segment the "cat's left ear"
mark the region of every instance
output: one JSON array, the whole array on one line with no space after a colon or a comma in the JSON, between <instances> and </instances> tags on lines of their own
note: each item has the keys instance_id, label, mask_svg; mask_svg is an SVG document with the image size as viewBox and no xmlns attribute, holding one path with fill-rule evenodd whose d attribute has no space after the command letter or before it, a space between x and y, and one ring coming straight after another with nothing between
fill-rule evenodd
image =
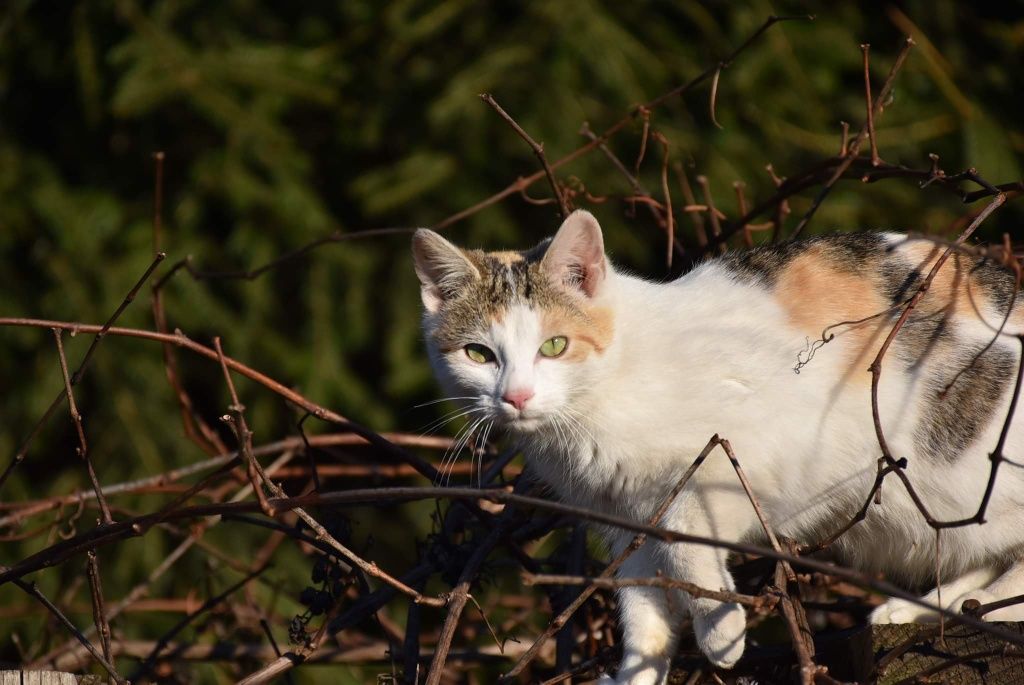
<instances>
[{"instance_id":1,"label":"cat's left ear","mask_svg":"<svg viewBox=\"0 0 1024 685\"><path fill-rule=\"evenodd\" d=\"M566 218L546 250L541 265L550 278L558 284L580 291L588 297L594 297L599 291L606 277L607 265L600 225L594 216L585 210L576 210Z\"/></svg>"},{"instance_id":2,"label":"cat's left ear","mask_svg":"<svg viewBox=\"0 0 1024 685\"><path fill-rule=\"evenodd\" d=\"M444 301L452 297L469 282L480 277L479 272L460 249L435 232L421 227L414 234L412 243L415 271L421 283L421 295L423 303L428 312L437 313Z\"/></svg>"}]
</instances>

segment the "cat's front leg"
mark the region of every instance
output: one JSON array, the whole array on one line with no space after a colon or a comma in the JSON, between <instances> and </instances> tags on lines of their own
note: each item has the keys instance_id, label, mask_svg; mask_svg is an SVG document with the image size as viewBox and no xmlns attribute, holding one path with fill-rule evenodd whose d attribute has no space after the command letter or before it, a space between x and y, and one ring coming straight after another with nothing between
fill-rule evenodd
<instances>
[{"instance_id":1,"label":"cat's front leg","mask_svg":"<svg viewBox=\"0 0 1024 685\"><path fill-rule=\"evenodd\" d=\"M602 682L637 685L659 685L665 682L678 641L679 624L687 612L691 614L697 645L709 660L720 668L732 668L743 654L745 640L746 615L742 605L694 597L679 591L653 587L627 586L619 589L620 621L623 631L624 653L616 678ZM646 545L629 557L619 572L619 578L650 578L660 575L690 582L707 589L733 591L734 583L726 565L726 555L722 550L696 545L671 544L649 541Z\"/></svg>"},{"instance_id":2,"label":"cat's front leg","mask_svg":"<svg viewBox=\"0 0 1024 685\"><path fill-rule=\"evenodd\" d=\"M678 642L679 624L685 614L682 599L676 591L653 587L625 586L618 589L619 620L623 633L623 655L615 679L607 676L599 681L603 685L660 685L666 681L672 657ZM650 578L657 575L658 567L651 555L652 545L649 543L628 557L618 573L618 578Z\"/></svg>"},{"instance_id":3,"label":"cat's front leg","mask_svg":"<svg viewBox=\"0 0 1024 685\"><path fill-rule=\"evenodd\" d=\"M693 622L693 628L697 644L704 655L716 666L727 669L732 667L740 660L745 647L746 613L742 605L734 602L722 602L707 598L695 597L682 593ZM666 574L692 583L704 589L731 592L736 589L727 565L727 554L725 550L701 545L676 544L665 546L664 556L667 560Z\"/></svg>"}]
</instances>

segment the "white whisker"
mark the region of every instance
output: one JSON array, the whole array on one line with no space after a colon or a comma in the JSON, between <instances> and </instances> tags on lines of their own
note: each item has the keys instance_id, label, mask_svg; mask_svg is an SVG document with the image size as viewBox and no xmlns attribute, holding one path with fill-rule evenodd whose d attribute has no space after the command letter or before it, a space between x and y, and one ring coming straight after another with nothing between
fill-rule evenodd
<instances>
[{"instance_id":1,"label":"white whisker","mask_svg":"<svg viewBox=\"0 0 1024 685\"><path fill-rule=\"evenodd\" d=\"M463 408L457 409L428 424L422 431L420 435L424 435L435 432L446 425L460 418L474 413L481 410L475 406L467 409Z\"/></svg>"},{"instance_id":2,"label":"white whisker","mask_svg":"<svg viewBox=\"0 0 1024 685\"><path fill-rule=\"evenodd\" d=\"M414 405L414 408L418 408L449 401L468 400L475 400L479 398L472 396L454 396L450 397L445 397Z\"/></svg>"}]
</instances>

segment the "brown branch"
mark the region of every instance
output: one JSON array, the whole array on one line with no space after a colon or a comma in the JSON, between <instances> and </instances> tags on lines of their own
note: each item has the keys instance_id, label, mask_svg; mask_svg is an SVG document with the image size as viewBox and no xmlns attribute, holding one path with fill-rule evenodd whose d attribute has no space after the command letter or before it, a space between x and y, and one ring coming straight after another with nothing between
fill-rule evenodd
<instances>
[{"instance_id":1,"label":"brown branch","mask_svg":"<svg viewBox=\"0 0 1024 685\"><path fill-rule=\"evenodd\" d=\"M667 239L666 250L666 259L667 267L671 270L675 239L675 224L670 190L668 180L669 158L669 143L666 137L659 132L655 132L654 136L663 147L663 156L661 170L661 181L662 191L665 203L665 226Z\"/></svg>"},{"instance_id":2,"label":"brown branch","mask_svg":"<svg viewBox=\"0 0 1024 685\"><path fill-rule=\"evenodd\" d=\"M653 109L691 90L713 76L715 72L732 63L770 28L779 22L797 20L812 20L814 16L776 16L771 16L724 60L715 64L685 83L653 99L646 104L633 107L621 118L606 129L594 139L550 164L552 172L584 156L620 132L646 109ZM334 232L272 260L259 267L246 270L222 271L205 271L188 268L189 274L198 279L228 278L252 280L272 269L324 245L356 239L398 234L411 234L416 228L391 228L371 229L350 233ZM520 192L547 176L543 170L526 177L519 178L494 194L435 223L431 228L440 231L463 220Z\"/></svg>"},{"instance_id":3,"label":"brown branch","mask_svg":"<svg viewBox=\"0 0 1024 685\"><path fill-rule=\"evenodd\" d=\"M130 606L135 606L138 600L149 592L149 587L161 577L194 545L204 546L200 539L208 528L220 522L221 517L217 516L206 520L192 527L189 535L166 557L152 570L144 581L134 586L130 592L104 612L104 619L108 621L118 616ZM73 640L52 650L43 656L39 657L29 664L29 668L38 669L50 663L55 668L59 668L58 657L73 646ZM251 485L245 485L235 496L234 502L246 494ZM268 473L274 473L278 467L277 461L268 468ZM86 636L90 635L91 631L84 631Z\"/></svg>"},{"instance_id":4,"label":"brown branch","mask_svg":"<svg viewBox=\"0 0 1024 685\"><path fill-rule=\"evenodd\" d=\"M744 192L745 184L740 181L734 181L733 186L736 195L737 203L737 210L740 217L747 213L747 205ZM740 228L743 232L743 236L744 246L748 248L753 247L752 231L749 224L743 224Z\"/></svg>"},{"instance_id":5,"label":"brown branch","mask_svg":"<svg viewBox=\"0 0 1024 685\"><path fill-rule=\"evenodd\" d=\"M708 215L710 220L712 231L712 241L718 244L719 251L724 253L726 249L726 244L721 238L721 226L713 200L708 179L705 175L698 175L696 178L697 182L701 187L704 198L704 203L709 209Z\"/></svg>"},{"instance_id":6,"label":"brown branch","mask_svg":"<svg viewBox=\"0 0 1024 685\"><path fill-rule=\"evenodd\" d=\"M645 157L650 133L650 109L646 107L641 107L638 111L639 116L641 117L643 122L641 134L640 144L636 160L635 159L633 174L638 177L640 173L640 168Z\"/></svg>"},{"instance_id":7,"label":"brown branch","mask_svg":"<svg viewBox=\"0 0 1024 685\"><path fill-rule=\"evenodd\" d=\"M612 164L626 179L629 183L633 193L633 197L625 198L627 202L634 204L638 201L642 202L648 209L650 214L658 226L663 229L665 228L665 217L659 210L664 208L652 196L639 180L624 164L604 142L598 142L598 148L609 160ZM584 123L579 133L591 141L597 141L598 137L590 128L588 124ZM682 243L676 237L674 241L674 249L681 255L683 251Z\"/></svg>"},{"instance_id":8,"label":"brown branch","mask_svg":"<svg viewBox=\"0 0 1024 685\"><path fill-rule=\"evenodd\" d=\"M222 419L229 423L235 432L239 447L245 461L249 480L262 510L265 515L271 518L275 517L275 512L269 504L260 479L260 466L253 452L252 441L252 432L249 428L244 415L245 408L241 403L226 363L219 337L214 337L214 345L231 398L232 403L229 408L234 416L226 416Z\"/></svg>"},{"instance_id":9,"label":"brown branch","mask_svg":"<svg viewBox=\"0 0 1024 685\"><path fill-rule=\"evenodd\" d=\"M198 445L204 451L211 455L226 452L226 448L220 438L197 413L190 398L180 381L173 347L169 344L163 346L165 374L178 401L186 436ZM153 233L154 252L160 252L162 241L163 171L165 155L161 150L153 154L155 169L154 182ZM173 266L151 289L151 303L156 329L163 334L168 331L162 295L162 287L180 269L190 264L190 258L186 257Z\"/></svg>"},{"instance_id":10,"label":"brown branch","mask_svg":"<svg viewBox=\"0 0 1024 685\"><path fill-rule=\"evenodd\" d=\"M145 491L154 488L158 489L205 470L222 466L242 456L239 452L232 451L183 467L152 476L117 484L104 486L101 490L105 496ZM12 510L11 514L0 517L0 528L19 524L26 518L67 505L95 499L96 492L89 490L38 500L0 503L0 510ZM374 464L335 464L319 467L326 476L392 478L422 475L409 464ZM398 433L382 433L381 437L396 445L445 451L452 447L452 438ZM309 437L309 444L315 447L342 446L366 446L370 444L366 439L354 434L329 434ZM253 454L258 457L299 449L305 445L300 437L292 437L253 448ZM301 475L297 469L281 469L274 473L283 479ZM458 464L451 468L457 473L467 473L472 466L468 464Z\"/></svg>"},{"instance_id":11,"label":"brown branch","mask_svg":"<svg viewBox=\"0 0 1024 685\"><path fill-rule=\"evenodd\" d=\"M199 617L226 600L233 593L266 570L268 566L264 565L232 584L228 588L204 601L202 605L181 619L158 639L150 652L138 667L131 677L131 681L136 681L150 673L155 665L160 654L178 634Z\"/></svg>"},{"instance_id":12,"label":"brown branch","mask_svg":"<svg viewBox=\"0 0 1024 685\"><path fill-rule=\"evenodd\" d=\"M501 522L493 528L487 536L477 547L467 561L456 586L449 594L448 610L426 678L426 685L438 685L441 680L450 646L461 614L469 597L469 591L482 563L508 530L515 518L510 511L506 511Z\"/></svg>"},{"instance_id":13,"label":"brown branch","mask_svg":"<svg viewBox=\"0 0 1024 685\"><path fill-rule=\"evenodd\" d=\"M417 455L400 448L377 433L356 423L337 413L315 403L279 382L226 355L225 362L229 368L255 381L320 419L346 428L379 449L386 455L409 464L426 477L433 481L438 475L435 468ZM173 335L145 330L110 326L106 327L74 322L51 321L14 317L0 317L0 326L21 326L43 328L58 328L75 332L94 332L102 330L104 334L116 335L160 342L168 342L201 355L213 361L219 361L216 351L190 339L177 329Z\"/></svg>"},{"instance_id":14,"label":"brown branch","mask_svg":"<svg viewBox=\"0 0 1024 685\"><path fill-rule=\"evenodd\" d=\"M939 393L939 398L944 399L963 374L967 372L975 366L984 354L986 354L1003 334L1006 326L1009 322L1010 316L1014 312L1018 293L1020 291L1023 271L1019 263L1011 258L1010 263L1014 276L1014 287L1005 311L1002 321L989 340L971 359L966 365L959 369ZM1012 251L1008 248L1004 254L1012 255ZM1009 242L1009 236L1004 234L1004 238Z\"/></svg>"},{"instance_id":15,"label":"brown branch","mask_svg":"<svg viewBox=\"0 0 1024 685\"><path fill-rule=\"evenodd\" d=\"M296 511L305 506L389 505L428 499L449 499L466 501L485 500L506 505L513 504L608 525L669 543L686 543L704 545L739 553L761 556L824 573L874 591L886 594L938 612L952 618L958 615L945 609L937 609L917 596L883 580L838 565L753 544L723 540L669 530L581 507L514 493L502 489L393 487L350 490L271 499L270 503L276 511ZM13 581L42 568L52 566L76 554L133 536L137 528L145 529L157 519L166 521L185 520L210 516L260 512L256 502L234 502L188 506L173 511L142 515L95 528L33 554L10 567L0 567L0 585ZM962 617L963 623L1016 644L1024 644L1024 637L970 617Z\"/></svg>"},{"instance_id":16,"label":"brown branch","mask_svg":"<svg viewBox=\"0 0 1024 685\"><path fill-rule=\"evenodd\" d=\"M79 444L76 451L84 463L101 511L101 518L104 523L109 523L113 520L91 461L89 454L81 415L77 407L73 392L62 341L62 332L59 328L52 329L58 353L60 366L64 383L66 397L68 402L70 414L75 426Z\"/></svg>"},{"instance_id":17,"label":"brown branch","mask_svg":"<svg viewBox=\"0 0 1024 685\"><path fill-rule=\"evenodd\" d=\"M877 98L867 103L870 124L866 122L848 148L846 155L825 184L789 237L793 239L800 235L820 206L829 194L836 181L840 179L859 154L860 147L870 131L873 135L874 120L881 115L883 105L890 95L897 75L901 69L914 43L908 36L900 50ZM875 151L871 161L872 166L878 166L880 162ZM866 94L870 99L870 84L866 79ZM865 49L865 63L867 59L867 54ZM867 80L867 66L865 72Z\"/></svg>"},{"instance_id":18,"label":"brown branch","mask_svg":"<svg viewBox=\"0 0 1024 685\"><path fill-rule=\"evenodd\" d=\"M901 315L890 331L869 368L871 375L871 401L873 425L883 458L887 461L896 462L885 439L881 424L878 393L882 370L881 363L896 336L903 327L920 300L924 297L938 272L953 253L953 247L949 246L936 261L904 309ZM966 241L989 215L1005 202L1005 195L999 193L989 204L961 234L954 243L958 245ZM934 521L922 504L918 506L929 521L930 525ZM908 491L913 498L917 499L915 493ZM902 469L896 469L898 475L902 474ZM879 470L883 469L880 463Z\"/></svg>"},{"instance_id":19,"label":"brown branch","mask_svg":"<svg viewBox=\"0 0 1024 685\"><path fill-rule=\"evenodd\" d=\"M70 632L117 683L128 683L118 673L115 668L78 629L38 588L35 583L26 582L20 579L14 579L12 582L23 591L37 600Z\"/></svg>"},{"instance_id":20,"label":"brown branch","mask_svg":"<svg viewBox=\"0 0 1024 685\"><path fill-rule=\"evenodd\" d=\"M712 82L709 100L709 113L712 124L717 128L721 130L723 128L716 119L716 105L719 81L724 65L720 65L718 69L715 71Z\"/></svg>"},{"instance_id":21,"label":"brown branch","mask_svg":"<svg viewBox=\"0 0 1024 685\"><path fill-rule=\"evenodd\" d=\"M864 76L866 116L865 124L867 131L867 136L870 144L871 158L871 162L873 166L878 166L881 161L878 154L874 126L874 115L875 103L872 97L869 64L869 60L870 44L861 44ZM882 109L879 105L879 113Z\"/></svg>"},{"instance_id":22,"label":"brown branch","mask_svg":"<svg viewBox=\"0 0 1024 685\"><path fill-rule=\"evenodd\" d=\"M800 665L801 681L804 685L811 685L819 669L813 660L814 654L813 638L807 622L806 615L799 601L799 586L794 572L790 564L781 560L776 564L775 581L779 594L778 607L784 618L791 635L792 643ZM722 438L721 445L734 469L740 482L773 549L778 552L784 551L779 539L775 534L728 440ZM789 545L789 553L794 555L798 553L795 545Z\"/></svg>"},{"instance_id":23,"label":"brown branch","mask_svg":"<svg viewBox=\"0 0 1024 685\"><path fill-rule=\"evenodd\" d=\"M94 551L88 551L87 556L87 575L89 582L92 608L95 630L100 636L104 658L111 663L111 633L107 617L100 576L97 556Z\"/></svg>"},{"instance_id":24,"label":"brown branch","mask_svg":"<svg viewBox=\"0 0 1024 685\"><path fill-rule=\"evenodd\" d=\"M132 288L115 311L102 326L94 327L96 335L75 371L70 378L70 385L75 387L86 370L98 345L105 335L109 332L126 307L133 301L138 291L165 257L164 253L158 253L143 275ZM66 397L65 391L61 389L42 416L32 429L21 445L11 461L0 476L0 489L15 468L23 461L30 446L57 407Z\"/></svg>"},{"instance_id":25,"label":"brown branch","mask_svg":"<svg viewBox=\"0 0 1024 685\"><path fill-rule=\"evenodd\" d=\"M531 148L541 165L548 180L559 206L561 218L564 220L568 215L570 210L567 200L559 188L557 180L544 152L543 143L537 143L497 102L491 94L483 93L478 96L487 104L495 110L498 115L510 125L513 129Z\"/></svg>"},{"instance_id":26,"label":"brown branch","mask_svg":"<svg viewBox=\"0 0 1024 685\"><path fill-rule=\"evenodd\" d=\"M522 582L527 586L542 585L592 585L597 588L610 590L634 586L667 588L682 590L694 597L710 598L722 602L736 602L760 610L768 609L777 599L767 596L755 596L732 592L713 590L701 587L693 583L664 576L645 578L612 578L604 576L590 577L568 575L523 573Z\"/></svg>"},{"instance_id":27,"label":"brown branch","mask_svg":"<svg viewBox=\"0 0 1024 685\"><path fill-rule=\"evenodd\" d=\"M271 645L233 640L225 640L220 642L204 643L170 642L164 648L164 659L173 659L180 662L226 662L232 664L274 660L277 656ZM388 663L390 656L391 645L385 641L378 640L352 645L327 644L315 653L309 655L303 662L315 665ZM516 642L505 646L505 655L500 654L494 646L450 651L450 660L463 662L472 661L501 663L510 655L515 655L522 650ZM138 660L149 654L155 645L155 641L139 640L113 640L112 645L113 653L119 657ZM82 648L65 651L55 661L53 668L68 671L82 670L88 663ZM277 670L271 677L280 675L285 671ZM281 658L288 659L290 654L286 652Z\"/></svg>"},{"instance_id":28,"label":"brown branch","mask_svg":"<svg viewBox=\"0 0 1024 685\"><path fill-rule=\"evenodd\" d=\"M677 162L672 166L676 173L683 196L688 206L693 206L697 205L695 196L691 187L684 169L681 163ZM692 212L689 215L693 224L698 245L702 249L708 245L708 238L705 228L703 215L698 212Z\"/></svg>"}]
</instances>

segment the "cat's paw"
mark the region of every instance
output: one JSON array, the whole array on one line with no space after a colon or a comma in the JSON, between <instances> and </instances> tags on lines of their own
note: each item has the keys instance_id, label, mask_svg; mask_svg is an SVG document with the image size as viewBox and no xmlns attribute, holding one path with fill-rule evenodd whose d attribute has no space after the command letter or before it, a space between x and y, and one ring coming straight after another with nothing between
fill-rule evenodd
<instances>
[{"instance_id":1,"label":"cat's paw","mask_svg":"<svg viewBox=\"0 0 1024 685\"><path fill-rule=\"evenodd\" d=\"M982 616L983 620L999 622L1018 622L1024 620L1024 606L1017 604L988 612ZM975 600L981 605L991 603L1004 598L1004 597L984 589L978 589L965 593L956 599L950 608L956 612L960 612L964 601L970 599Z\"/></svg>"},{"instance_id":2,"label":"cat's paw","mask_svg":"<svg viewBox=\"0 0 1024 685\"><path fill-rule=\"evenodd\" d=\"M897 624L934 622L937 613L932 609L921 606L902 599L893 598L879 606L871 613L870 620L871 624Z\"/></svg>"},{"instance_id":3,"label":"cat's paw","mask_svg":"<svg viewBox=\"0 0 1024 685\"><path fill-rule=\"evenodd\" d=\"M616 676L604 675L597 681L600 685L664 685L667 679L670 664L668 657L645 655L627 649L621 662Z\"/></svg>"},{"instance_id":4,"label":"cat's paw","mask_svg":"<svg viewBox=\"0 0 1024 685\"><path fill-rule=\"evenodd\" d=\"M870 619L873 624L937 623L939 615L937 609L919 605L903 599L893 598L878 607L872 612ZM951 611L957 614L961 609L963 602L969 599L974 599L982 604L995 600L995 595L983 589L973 589L958 596L951 601L942 603ZM1012 616L1024 615L1024 611L1010 612L1001 615L999 610L985 616L986 620L1021 620ZM934 601L930 596L921 599L928 602Z\"/></svg>"},{"instance_id":5,"label":"cat's paw","mask_svg":"<svg viewBox=\"0 0 1024 685\"><path fill-rule=\"evenodd\" d=\"M694 617L694 629L698 646L707 658L716 666L726 669L732 668L742 656L745 645L746 614L742 606L736 603L722 603L710 612Z\"/></svg>"}]
</instances>

